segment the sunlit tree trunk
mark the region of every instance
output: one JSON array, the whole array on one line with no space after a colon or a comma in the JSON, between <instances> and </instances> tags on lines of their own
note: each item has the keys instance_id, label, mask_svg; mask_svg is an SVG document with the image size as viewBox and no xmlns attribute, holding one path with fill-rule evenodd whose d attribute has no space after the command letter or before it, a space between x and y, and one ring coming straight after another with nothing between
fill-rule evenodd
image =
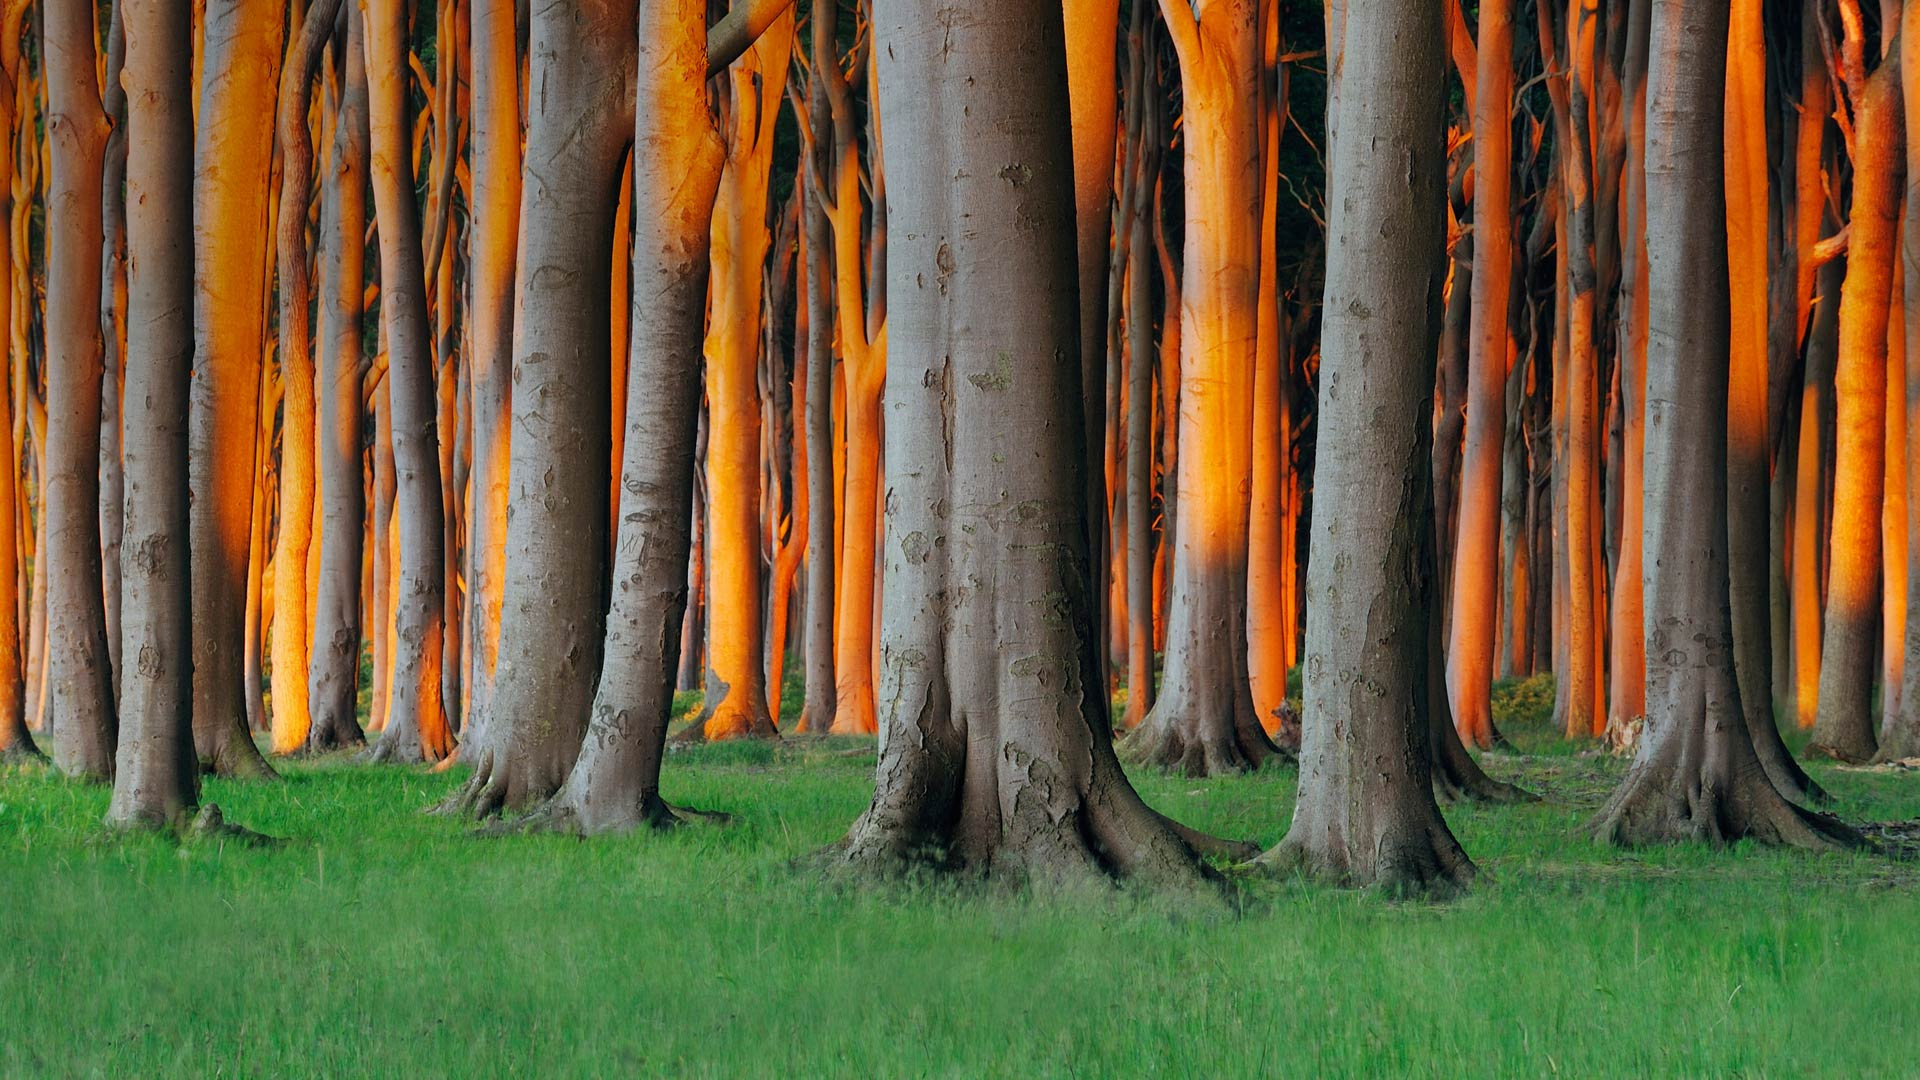
<instances>
[{"instance_id":1,"label":"sunlit tree trunk","mask_svg":"<svg viewBox=\"0 0 1920 1080\"><path fill-rule=\"evenodd\" d=\"M306 748L321 751L355 745L365 740L356 712L362 635L361 603L366 504L361 451L364 428L362 390L365 371L363 311L366 224L367 94L358 4L348 8L342 60L345 72L323 196L320 237L323 272L330 276L322 288L317 382L319 422L322 513L319 590L315 607L309 693L312 721Z\"/></svg>"},{"instance_id":2,"label":"sunlit tree trunk","mask_svg":"<svg viewBox=\"0 0 1920 1080\"><path fill-rule=\"evenodd\" d=\"M377 760L437 762L454 749L441 687L444 627L443 522L433 361L425 299L425 273L410 151L410 119L406 101L407 6L398 0L366 0L363 10L369 95L370 141L369 169L379 230L383 318L388 348L388 382L399 538L397 581L387 725L373 753Z\"/></svg>"},{"instance_id":3,"label":"sunlit tree trunk","mask_svg":"<svg viewBox=\"0 0 1920 1080\"><path fill-rule=\"evenodd\" d=\"M1343 83L1330 173L1344 194L1330 201L1317 465L1307 621L1300 793L1288 836L1260 860L1268 866L1301 868L1347 884L1407 892L1449 892L1465 886L1475 870L1440 816L1430 783L1426 737L1437 684L1428 682L1436 628L1428 621L1436 593L1432 492L1431 399L1444 268L1445 192L1443 42L1440 4L1399 0L1348 0Z\"/></svg>"},{"instance_id":4,"label":"sunlit tree trunk","mask_svg":"<svg viewBox=\"0 0 1920 1080\"><path fill-rule=\"evenodd\" d=\"M121 82L125 55L124 4L112 5L100 89L109 126L102 168L102 225L100 330L103 344L104 374L101 387L102 413L100 420L100 516L105 624L115 700L119 701L122 679L122 582L121 551L124 535L125 481L122 440L122 408L128 290L125 182L127 175L127 97Z\"/></svg>"},{"instance_id":5,"label":"sunlit tree trunk","mask_svg":"<svg viewBox=\"0 0 1920 1080\"><path fill-rule=\"evenodd\" d=\"M50 153L46 233L46 304L47 422L44 514L47 532L43 572L48 577L46 677L56 765L69 775L99 780L112 777L117 726L105 624L100 547L99 480L102 356L100 333L101 168L108 127L98 90L93 9L83 4L55 3L46 11L44 36Z\"/></svg>"},{"instance_id":6,"label":"sunlit tree trunk","mask_svg":"<svg viewBox=\"0 0 1920 1080\"><path fill-rule=\"evenodd\" d=\"M1589 100L1595 53L1596 0L1569 0L1567 9L1569 57L1569 145L1561 157L1567 191L1567 304L1568 346L1565 395L1567 446L1564 520L1567 560L1565 698L1565 730L1568 737L1583 738L1602 733L1605 709L1597 707L1604 695L1595 658L1599 625L1596 598L1605 569L1594 562L1594 540L1600 527L1593 514L1598 476L1599 434L1596 276L1594 262L1595 210Z\"/></svg>"},{"instance_id":7,"label":"sunlit tree trunk","mask_svg":"<svg viewBox=\"0 0 1920 1080\"><path fill-rule=\"evenodd\" d=\"M382 352L369 396L373 433L370 455L373 518L369 521L371 586L371 611L367 617L372 626L371 639L373 666L370 711L366 727L369 734L383 730L388 720L393 656L393 586L395 559L393 539L396 479L392 453L391 412L385 356Z\"/></svg>"},{"instance_id":8,"label":"sunlit tree trunk","mask_svg":"<svg viewBox=\"0 0 1920 1080\"><path fill-rule=\"evenodd\" d=\"M0 386L0 762L39 758L41 754L26 723L27 689L23 676L22 631L26 609L23 575L28 559L23 558L21 536L27 531L28 507L21 495L21 462L16 455L16 418L25 408L18 402L26 365L15 361L4 386ZM31 314L15 305L16 247L13 227L14 189L19 170L14 167L15 102L21 90L19 44L24 5L15 3L0 9L0 162L8 163L9 178L0 185L0 225L7 229L0 241L0 341L14 342L16 328L27 322ZM23 250L17 262L27 261Z\"/></svg>"},{"instance_id":9,"label":"sunlit tree trunk","mask_svg":"<svg viewBox=\"0 0 1920 1080\"><path fill-rule=\"evenodd\" d=\"M1260 51L1255 97L1258 131L1258 196L1260 205L1254 367L1251 383L1247 626L1248 672L1255 714L1265 731L1277 731L1285 700L1291 635L1286 598L1285 531L1290 522L1284 505L1290 462L1283 402L1289 375L1278 273L1279 156L1286 104L1280 97L1279 60L1279 7L1270 0L1259 5L1258 27Z\"/></svg>"},{"instance_id":10,"label":"sunlit tree trunk","mask_svg":"<svg viewBox=\"0 0 1920 1080\"><path fill-rule=\"evenodd\" d=\"M1903 383L1902 395L1888 394L1891 409L1896 401L1905 412L1906 548L1906 618L1904 638L1897 646L1903 652L1902 678L1897 711L1884 716L1878 747L1879 758L1891 760L1920 756L1920 138L1909 138L1905 145L1906 165L1905 213L1902 234L1903 294L1904 372L1888 372L1889 381ZM1905 4L1900 42L1903 108L1908 132L1920 132L1920 3Z\"/></svg>"},{"instance_id":11,"label":"sunlit tree trunk","mask_svg":"<svg viewBox=\"0 0 1920 1080\"><path fill-rule=\"evenodd\" d=\"M1856 162L1849 253L1839 312L1839 351L1835 374L1836 411L1833 520L1829 548L1832 558L1823 631L1817 718L1809 749L1846 761L1865 761L1876 752L1871 714L1880 592L1881 537L1880 520L1884 490L1885 382L1887 375L1887 325L1906 159L1898 55L1885 59L1870 80L1857 115Z\"/></svg>"},{"instance_id":12,"label":"sunlit tree trunk","mask_svg":"<svg viewBox=\"0 0 1920 1080\"><path fill-rule=\"evenodd\" d=\"M125 447L125 648L122 655L136 659L122 677L121 730L114 787L106 819L114 826L179 827L197 800L197 765L191 731L192 680L188 535L187 411L193 344L192 271L193 123L189 77L191 8L187 0L123 0L128 111L127 174L128 325L139 328L128 339Z\"/></svg>"},{"instance_id":13,"label":"sunlit tree trunk","mask_svg":"<svg viewBox=\"0 0 1920 1080\"><path fill-rule=\"evenodd\" d=\"M1830 89L1820 30L1821 0L1805 0L1802 15L1802 74L1796 141L1796 298L1798 338L1806 341L1793 491L1791 550L1795 557L1790 581L1795 723L1802 729L1811 728L1816 719L1821 657L1820 635L1822 582L1828 558L1821 516L1822 451L1826 409L1822 401L1830 386L1838 294L1838 264L1822 267L1813 254L1827 218L1824 185L1825 137Z\"/></svg>"},{"instance_id":14,"label":"sunlit tree trunk","mask_svg":"<svg viewBox=\"0 0 1920 1080\"><path fill-rule=\"evenodd\" d=\"M246 610L266 304L265 264L274 113L263 104L276 99L283 14L275 5L227 0L208 0L203 21L203 72L197 118L194 201L195 349L189 432L194 663L194 742L203 769L222 775L264 778L273 775L248 734L244 666L247 647Z\"/></svg>"}]
</instances>

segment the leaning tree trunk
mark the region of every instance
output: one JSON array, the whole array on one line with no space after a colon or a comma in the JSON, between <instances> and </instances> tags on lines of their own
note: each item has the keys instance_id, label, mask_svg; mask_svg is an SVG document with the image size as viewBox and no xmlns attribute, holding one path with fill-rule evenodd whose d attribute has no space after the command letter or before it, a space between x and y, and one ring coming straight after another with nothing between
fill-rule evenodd
<instances>
[{"instance_id":1,"label":"leaning tree trunk","mask_svg":"<svg viewBox=\"0 0 1920 1080\"><path fill-rule=\"evenodd\" d=\"M269 779L275 774L254 745L248 729L245 683L246 612L266 303L265 266L273 116L261 103L274 100L281 58L283 14L272 5L231 0L208 0L203 21L204 45L194 170L194 382L189 410L189 482L193 494L190 529L194 691L194 741L202 768L220 775Z\"/></svg>"},{"instance_id":2,"label":"leaning tree trunk","mask_svg":"<svg viewBox=\"0 0 1920 1080\"><path fill-rule=\"evenodd\" d=\"M22 663L23 593L21 537L27 519L14 438L15 408L26 409L14 400L15 378L0 387L0 761L38 759L42 756L26 723L26 685ZM3 42L18 42L23 8L19 4L0 11L0 99L0 161L14 162L15 98L19 64L18 49ZM15 310L13 203L12 183L0 181L0 227L7 231L0 238L0 342L12 342L17 318L23 327L31 313Z\"/></svg>"},{"instance_id":3,"label":"leaning tree trunk","mask_svg":"<svg viewBox=\"0 0 1920 1080\"><path fill-rule=\"evenodd\" d=\"M1727 552L1727 416L1730 325L1722 117L1729 14L1721 0L1655 0L1652 12L1646 145L1647 270L1650 295L1645 482L1648 650L1647 723L1634 763L1596 821L1599 837L1621 845L1694 838L1720 844L1744 837L1805 847L1832 847L1858 838L1843 826L1797 807L1782 797L1758 761L1745 725L1733 652Z\"/></svg>"},{"instance_id":4,"label":"leaning tree trunk","mask_svg":"<svg viewBox=\"0 0 1920 1080\"><path fill-rule=\"evenodd\" d=\"M309 121L313 85L341 0L313 0L305 15L282 78L278 102L278 126L282 157L276 240L278 269L279 359L283 397L278 540L273 559L275 606L270 660L278 677L273 696L271 745L275 754L289 754L306 746L311 725L308 683L311 621L307 603L308 561L312 553L315 492L315 379L309 311L312 290L307 247L307 226L313 183L313 151Z\"/></svg>"},{"instance_id":5,"label":"leaning tree trunk","mask_svg":"<svg viewBox=\"0 0 1920 1080\"><path fill-rule=\"evenodd\" d=\"M372 754L376 761L437 762L454 749L441 687L444 635L443 516L433 361L425 297L425 274L419 213L415 200L407 87L407 5L398 0L367 0L363 9L369 91L370 173L378 223L381 269L381 309L386 331L393 454L397 479L396 514L399 521L398 567L387 725Z\"/></svg>"},{"instance_id":6,"label":"leaning tree trunk","mask_svg":"<svg viewBox=\"0 0 1920 1080\"><path fill-rule=\"evenodd\" d=\"M1329 218L1316 473L1307 619L1300 790L1290 832L1261 862L1269 866L1301 867L1348 884L1405 892L1446 892L1464 887L1475 871L1439 813L1430 781L1430 642L1429 607L1435 602L1430 415L1445 243L1444 40L1440 5L1432 0L1350 0L1346 7L1345 35L1367 47L1346 50L1331 174L1342 190Z\"/></svg>"},{"instance_id":7,"label":"leaning tree trunk","mask_svg":"<svg viewBox=\"0 0 1920 1080\"><path fill-rule=\"evenodd\" d=\"M1920 757L1920 136L1906 140L1905 216L1900 257L1904 259L1905 359L1904 372L1888 372L1889 380L1904 379L1904 402L1908 419L1906 430L1908 542L1907 552L1907 611L1902 682L1897 713L1883 718L1878 755L1884 761ZM1908 3L1904 9L1899 43L1905 120L1909 132L1920 132L1920 3ZM1888 552L1889 560L1900 553Z\"/></svg>"},{"instance_id":8,"label":"leaning tree trunk","mask_svg":"<svg viewBox=\"0 0 1920 1080\"><path fill-rule=\"evenodd\" d=\"M65 773L91 779L109 779L114 769L116 722L102 588L99 462L103 352L100 331L101 169L108 126L98 92L93 8L84 4L51 4L44 17L47 138L50 144L46 233L46 328L47 406L44 513L48 542L40 554L48 581L46 666L47 712L54 737L55 761Z\"/></svg>"},{"instance_id":9,"label":"leaning tree trunk","mask_svg":"<svg viewBox=\"0 0 1920 1080\"><path fill-rule=\"evenodd\" d=\"M1885 381L1887 377L1887 327L1905 162L1900 60L1897 53L1885 59L1870 80L1859 111L1857 154L1846 279L1841 293L1838 360L1835 372L1835 454L1831 551L1816 720L1808 750L1854 763L1872 758L1876 747L1871 715L1880 594L1881 510L1884 482Z\"/></svg>"},{"instance_id":10,"label":"leaning tree trunk","mask_svg":"<svg viewBox=\"0 0 1920 1080\"><path fill-rule=\"evenodd\" d=\"M122 676L122 729L107 822L118 827L181 828L197 800L197 766L192 738L191 596L189 587L187 441L188 394L193 352L191 26L190 0L126 0L123 13L126 48L124 79L128 94L127 244L129 269L127 319L140 332L129 334L126 362L123 656L136 659Z\"/></svg>"},{"instance_id":11,"label":"leaning tree trunk","mask_svg":"<svg viewBox=\"0 0 1920 1080\"><path fill-rule=\"evenodd\" d=\"M1200 777L1257 768L1277 753L1255 712L1248 668L1247 587L1260 200L1257 113L1253 91L1258 69L1257 0L1203 0L1197 18L1184 0L1161 0L1165 20L1182 29L1175 35L1185 106L1186 231L1179 319L1182 338L1179 401L1178 512L1172 533L1173 569L1163 685L1153 710L1128 738L1125 750L1134 759Z\"/></svg>"},{"instance_id":12,"label":"leaning tree trunk","mask_svg":"<svg viewBox=\"0 0 1920 1080\"><path fill-rule=\"evenodd\" d=\"M531 820L553 828L592 834L671 825L681 818L658 794L688 580L710 222L723 159L722 145L707 108L704 0L665 0L640 6L634 144L650 150L634 157L633 293L630 372L635 386L646 390L628 395L622 479L622 516L601 675L584 744L563 790Z\"/></svg>"},{"instance_id":13,"label":"leaning tree trunk","mask_svg":"<svg viewBox=\"0 0 1920 1080\"><path fill-rule=\"evenodd\" d=\"M358 6L348 8L344 53L345 75L323 197L320 236L323 268L330 276L322 291L317 385L320 440L321 496L320 578L314 618L307 698L312 718L305 749L314 753L362 744L365 737L356 714L362 633L361 606L366 500L362 454L363 430L362 386L366 365L363 336L368 120L364 55Z\"/></svg>"},{"instance_id":14,"label":"leaning tree trunk","mask_svg":"<svg viewBox=\"0 0 1920 1080\"><path fill-rule=\"evenodd\" d=\"M1205 873L1189 840L1133 792L1112 749L1097 671L1085 495L1070 137L1058 100L1065 89L1062 19L1042 0L1006 0L930 35L942 5L936 0L878 0L875 17L878 98L889 128L883 157L893 190L888 301L893 350L887 388L888 514L882 693L885 726L874 801L829 856L834 863L889 873L916 862L1055 884L1113 875L1170 883L1198 882Z\"/></svg>"},{"instance_id":15,"label":"leaning tree trunk","mask_svg":"<svg viewBox=\"0 0 1920 1080\"><path fill-rule=\"evenodd\" d=\"M632 0L596 0L573 7L535 9L530 30L530 83L542 88L530 101L514 345L513 435L502 629L484 744L472 753L474 776L451 805L483 816L549 799L566 780L579 752L601 663L609 464L609 289L616 204L624 150L631 133Z\"/></svg>"}]
</instances>

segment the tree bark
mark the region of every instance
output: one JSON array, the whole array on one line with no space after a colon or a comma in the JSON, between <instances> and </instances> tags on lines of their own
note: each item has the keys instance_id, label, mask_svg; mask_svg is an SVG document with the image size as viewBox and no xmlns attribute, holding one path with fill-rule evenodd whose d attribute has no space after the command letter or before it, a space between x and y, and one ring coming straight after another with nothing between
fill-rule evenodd
<instances>
[{"instance_id":1,"label":"tree bark","mask_svg":"<svg viewBox=\"0 0 1920 1080\"><path fill-rule=\"evenodd\" d=\"M1904 659L1898 712L1884 717L1877 756L1884 761L1920 757L1920 138L1909 138L1905 145L1906 169L1905 214L1900 257L1904 262L1905 355L1903 402L1906 413L1907 551L1907 617L1903 643ZM1909 132L1920 132L1920 2L1904 5L1899 42L1905 121ZM1889 381L1896 379L1896 372L1888 371Z\"/></svg>"},{"instance_id":2,"label":"tree bark","mask_svg":"<svg viewBox=\"0 0 1920 1080\"><path fill-rule=\"evenodd\" d=\"M102 781L113 777L117 727L104 611L99 500L100 417L103 348L100 335L102 215L101 169L108 126L99 96L93 10L89 5L52 4L44 17L47 140L50 145L47 195L46 340L47 412L45 515L48 543L41 553L48 582L46 676L56 764L69 775Z\"/></svg>"},{"instance_id":3,"label":"tree bark","mask_svg":"<svg viewBox=\"0 0 1920 1080\"><path fill-rule=\"evenodd\" d=\"M415 201L407 86L407 5L398 0L366 0L364 32L369 92L370 174L379 229L383 318L388 347L388 383L399 530L398 566L387 725L371 754L376 761L437 762L454 749L440 682L444 639L443 522L434 370L425 299L425 272L419 214Z\"/></svg>"},{"instance_id":4,"label":"tree bark","mask_svg":"<svg viewBox=\"0 0 1920 1080\"><path fill-rule=\"evenodd\" d=\"M282 13L272 5L231 0L208 0L204 17L201 91L197 117L194 202L195 358L189 421L189 477L193 494L190 548L194 651L194 740L202 769L221 775L265 779L275 776L249 735L243 666L246 652L246 610L266 304L265 276L273 113L261 103L274 100L281 60Z\"/></svg>"},{"instance_id":5,"label":"tree bark","mask_svg":"<svg viewBox=\"0 0 1920 1080\"><path fill-rule=\"evenodd\" d=\"M1445 199L1443 37L1440 4L1383 0L1348 0L1345 34L1368 47L1346 50L1331 176L1343 195L1330 206L1315 495L1307 620L1300 791L1290 831L1260 862L1271 867L1299 867L1347 884L1402 893L1445 893L1465 887L1475 870L1439 814L1430 779L1431 666L1434 536L1431 478L1431 400L1443 278Z\"/></svg>"},{"instance_id":6,"label":"tree bark","mask_svg":"<svg viewBox=\"0 0 1920 1080\"><path fill-rule=\"evenodd\" d=\"M182 828L197 801L197 767L191 729L192 683L187 416L193 347L192 298L193 125L190 70L192 10L187 0L123 0L128 114L127 172L128 334L125 444L124 656L134 660L122 676L121 733L107 823L119 827Z\"/></svg>"},{"instance_id":7,"label":"tree bark","mask_svg":"<svg viewBox=\"0 0 1920 1080\"><path fill-rule=\"evenodd\" d=\"M1817 716L1808 751L1851 762L1865 761L1875 754L1875 734L1871 717L1880 594L1881 544L1880 513L1884 490L1885 381L1887 377L1887 325L1905 170L1904 133L1899 61L1897 55L1884 60L1869 82L1856 127L1856 164L1847 271L1839 308L1839 349L1835 375L1836 408L1833 524L1830 536L1831 565L1824 622Z\"/></svg>"},{"instance_id":8,"label":"tree bark","mask_svg":"<svg viewBox=\"0 0 1920 1080\"><path fill-rule=\"evenodd\" d=\"M1649 329L1645 487L1648 627L1648 718L1634 763L1595 823L1601 839L1627 845L1681 839L1726 843L1743 837L1807 847L1832 847L1858 839L1842 825L1800 809L1781 796L1756 758L1745 724L1733 651L1727 553L1727 417L1730 323L1722 119L1729 8L1716 0L1653 0L1646 150Z\"/></svg>"},{"instance_id":9,"label":"tree bark","mask_svg":"<svg viewBox=\"0 0 1920 1080\"><path fill-rule=\"evenodd\" d=\"M825 65L837 62L832 6L822 4L810 14L812 67L808 91L809 142L803 149L803 175L795 181L806 186L801 207L808 264L805 281L808 327L804 421L809 510L804 596L805 700L795 730L819 734L833 728L838 695L834 663L835 601L837 580L836 509L833 432L834 240L826 206L826 177L833 164L831 145L833 126Z\"/></svg>"},{"instance_id":10,"label":"tree bark","mask_svg":"<svg viewBox=\"0 0 1920 1080\"><path fill-rule=\"evenodd\" d=\"M0 388L0 762L42 758L26 720L27 699L22 652L22 631L28 609L22 585L28 558L23 559L21 536L30 536L28 508L22 493L20 462L16 456L16 418L26 411L25 403L15 398L24 388L25 364L15 364L6 386ZM15 104L20 74L19 38L25 6L17 4L0 9L0 161L14 163ZM15 308L16 263L13 184L17 176L0 185L0 225L7 229L0 241L0 341L25 340L24 330L32 312Z\"/></svg>"}]
</instances>

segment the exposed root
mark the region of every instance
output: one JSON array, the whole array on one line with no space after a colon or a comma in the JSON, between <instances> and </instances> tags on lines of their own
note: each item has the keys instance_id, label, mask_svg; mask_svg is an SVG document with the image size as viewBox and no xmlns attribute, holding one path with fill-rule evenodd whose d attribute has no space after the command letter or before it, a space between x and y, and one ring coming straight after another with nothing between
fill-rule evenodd
<instances>
[{"instance_id":1,"label":"exposed root","mask_svg":"<svg viewBox=\"0 0 1920 1080\"><path fill-rule=\"evenodd\" d=\"M439 816L460 816L484 819L498 815L505 805L507 788L504 770L495 771L493 751L489 750L484 753L466 782L440 802L428 809L427 814ZM435 765L432 771L440 771L440 765ZM445 761L454 761L454 756L450 755Z\"/></svg>"},{"instance_id":2,"label":"exposed root","mask_svg":"<svg viewBox=\"0 0 1920 1080\"><path fill-rule=\"evenodd\" d=\"M1810 760L1821 759L1830 760L1851 765L1858 765L1868 763L1875 756L1870 752L1864 752L1816 741L1806 745L1802 756Z\"/></svg>"},{"instance_id":3,"label":"exposed root","mask_svg":"<svg viewBox=\"0 0 1920 1080\"><path fill-rule=\"evenodd\" d=\"M1866 842L1861 833L1834 817L1797 806L1783 797L1759 769L1740 776L1730 788L1712 782L1682 783L1672 767L1658 762L1637 764L1593 822L1594 833L1599 841L1625 847L1684 841L1723 846L1742 839L1812 851L1838 851L1858 848Z\"/></svg>"},{"instance_id":4,"label":"exposed root","mask_svg":"<svg viewBox=\"0 0 1920 1080\"><path fill-rule=\"evenodd\" d=\"M1258 844L1251 841L1239 841L1216 836L1198 831L1156 812L1165 825L1184 841L1198 854L1204 857L1225 859L1235 863L1243 863L1258 857L1262 850Z\"/></svg>"},{"instance_id":5,"label":"exposed root","mask_svg":"<svg viewBox=\"0 0 1920 1080\"><path fill-rule=\"evenodd\" d=\"M1189 718L1177 718L1172 711L1157 707L1141 725L1126 735L1116 748L1123 759L1132 764L1147 765L1192 778L1229 775L1256 771L1275 760L1292 761L1297 759L1276 745L1257 723L1210 724ZM1213 731L1196 729L1219 728Z\"/></svg>"},{"instance_id":6,"label":"exposed root","mask_svg":"<svg viewBox=\"0 0 1920 1080\"><path fill-rule=\"evenodd\" d=\"M211 841L222 843L231 842L254 847L274 847L285 843L282 839L265 835L227 822L217 804L209 803L202 807L194 818L181 832L181 839L186 842Z\"/></svg>"},{"instance_id":7,"label":"exposed root","mask_svg":"<svg viewBox=\"0 0 1920 1080\"><path fill-rule=\"evenodd\" d=\"M49 758L36 747L29 737L16 742L0 751L0 766L19 766L24 767L49 765Z\"/></svg>"},{"instance_id":8,"label":"exposed root","mask_svg":"<svg viewBox=\"0 0 1920 1080\"><path fill-rule=\"evenodd\" d=\"M642 800L631 816L623 815L587 822L579 809L563 797L551 800L529 814L515 818L498 820L481 825L476 830L477 835L492 838L539 833L550 833L583 838L621 834L644 828L654 832L665 832L689 825L702 824L721 826L731 824L732 816L725 813L671 805L655 796Z\"/></svg>"},{"instance_id":9,"label":"exposed root","mask_svg":"<svg viewBox=\"0 0 1920 1080\"><path fill-rule=\"evenodd\" d=\"M1253 863L1251 869L1279 875L1297 875L1317 879L1339 887L1372 889L1395 899L1449 900L1464 893L1479 872L1450 833L1443 827L1382 836L1361 862L1336 849L1318 847L1293 834Z\"/></svg>"}]
</instances>

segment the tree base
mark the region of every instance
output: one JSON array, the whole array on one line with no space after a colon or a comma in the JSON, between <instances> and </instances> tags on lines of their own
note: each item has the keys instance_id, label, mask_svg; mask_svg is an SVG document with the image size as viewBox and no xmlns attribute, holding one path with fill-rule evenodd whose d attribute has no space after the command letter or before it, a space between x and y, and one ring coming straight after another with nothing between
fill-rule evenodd
<instances>
[{"instance_id":1,"label":"tree base","mask_svg":"<svg viewBox=\"0 0 1920 1080\"><path fill-rule=\"evenodd\" d=\"M200 766L203 775L212 775L227 779L258 781L277 781L281 778L245 731L237 728L226 737L219 741L212 754L202 756Z\"/></svg>"},{"instance_id":2,"label":"tree base","mask_svg":"<svg viewBox=\"0 0 1920 1080\"><path fill-rule=\"evenodd\" d=\"M231 842L254 847L276 847L284 843L282 839L255 832L227 822L217 804L210 803L203 806L191 821L179 832L183 842L213 841L222 843Z\"/></svg>"},{"instance_id":3,"label":"tree base","mask_svg":"<svg viewBox=\"0 0 1920 1080\"><path fill-rule=\"evenodd\" d=\"M611 812L586 810L564 793L526 816L499 821L480 827L480 834L488 837L549 833L585 838L629 833L643 828L653 832L667 832L684 826L701 824L723 826L731 823L732 816L725 813L671 805L655 795L642 797L629 806Z\"/></svg>"},{"instance_id":4,"label":"tree base","mask_svg":"<svg viewBox=\"0 0 1920 1080\"><path fill-rule=\"evenodd\" d=\"M1308 876L1340 887L1375 889L1396 899L1448 899L1464 894L1479 871L1436 815L1436 827L1403 829L1379 828L1372 841L1362 841L1364 857L1358 860L1340 844L1305 840L1296 827L1283 842L1254 862L1253 868L1272 874Z\"/></svg>"},{"instance_id":5,"label":"tree base","mask_svg":"<svg viewBox=\"0 0 1920 1080\"><path fill-rule=\"evenodd\" d=\"M1759 767L1736 773L1726 784L1711 776L1688 779L1673 765L1657 759L1637 763L1592 824L1597 840L1623 847L1690 841L1723 846L1742 839L1815 851L1836 851L1860 847L1864 841L1860 833L1833 817L1805 809L1786 800Z\"/></svg>"},{"instance_id":6,"label":"tree base","mask_svg":"<svg viewBox=\"0 0 1920 1080\"><path fill-rule=\"evenodd\" d=\"M1123 738L1118 747L1120 756L1129 763L1149 766L1193 778L1239 774L1257 771L1276 759L1288 763L1298 758L1274 743L1256 721L1236 714L1231 718L1187 710L1163 697L1142 723Z\"/></svg>"}]
</instances>

